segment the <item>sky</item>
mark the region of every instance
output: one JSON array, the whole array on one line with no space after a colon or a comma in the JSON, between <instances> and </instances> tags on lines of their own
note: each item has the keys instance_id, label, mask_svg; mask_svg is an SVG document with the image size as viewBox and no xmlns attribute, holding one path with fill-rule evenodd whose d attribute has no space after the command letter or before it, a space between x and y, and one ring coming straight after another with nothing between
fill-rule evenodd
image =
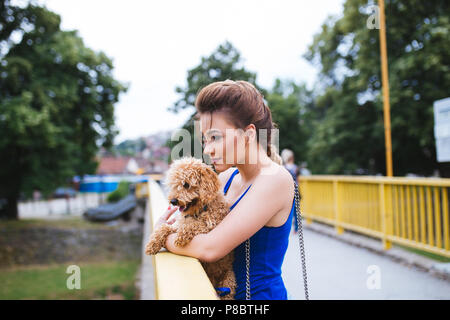
<instances>
[{"instance_id":1,"label":"sky","mask_svg":"<svg viewBox=\"0 0 450 320\"><path fill-rule=\"evenodd\" d=\"M229 0L225 1L205 0L177 1L173 0L159 1L129 0L125 1L111 0L40 0L46 7L62 16L62 30L78 30L86 46L96 51L104 51L113 61L115 78L129 85L128 91L120 96L120 100L115 106L115 122L120 131L114 143L181 127L192 113L192 109L175 114L166 110L180 98L175 91L176 86L186 87L187 70L199 65L202 57L208 56L221 44L228 40L241 54L245 68L257 74L257 84L267 89L271 88L276 78L289 79L305 83L311 88L316 78L317 69L302 57L313 40L313 36L319 32L323 23L329 15L342 15L343 0L295 1L281 0L268 1L262 0Z\"/></svg>"}]
</instances>

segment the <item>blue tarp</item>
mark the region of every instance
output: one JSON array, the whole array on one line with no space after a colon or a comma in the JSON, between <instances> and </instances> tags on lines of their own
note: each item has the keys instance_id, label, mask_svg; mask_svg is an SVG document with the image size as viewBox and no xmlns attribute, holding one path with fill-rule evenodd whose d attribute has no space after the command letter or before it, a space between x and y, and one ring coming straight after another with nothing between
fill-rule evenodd
<instances>
[{"instance_id":1,"label":"blue tarp","mask_svg":"<svg viewBox=\"0 0 450 320\"><path fill-rule=\"evenodd\" d=\"M80 187L79 192L93 192L98 193L111 192L117 189L118 185L120 181L125 181L133 183L148 182L148 176L130 175L119 176L107 175L102 176L100 175L87 175L82 178L78 177L74 177L74 181L80 181Z\"/></svg>"}]
</instances>

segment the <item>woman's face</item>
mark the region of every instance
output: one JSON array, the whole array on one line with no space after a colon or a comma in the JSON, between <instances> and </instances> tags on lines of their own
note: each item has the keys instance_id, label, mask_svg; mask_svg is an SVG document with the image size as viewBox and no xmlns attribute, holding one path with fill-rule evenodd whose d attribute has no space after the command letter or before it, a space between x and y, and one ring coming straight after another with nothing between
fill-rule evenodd
<instances>
[{"instance_id":1,"label":"woman's face","mask_svg":"<svg viewBox=\"0 0 450 320\"><path fill-rule=\"evenodd\" d=\"M235 165L238 163L244 163L245 159L245 138L244 131L235 127L234 125L227 120L223 113L219 112L211 113L200 113L200 129L202 133L202 137L204 149L203 152L211 158L211 164L213 164L217 172L222 172Z\"/></svg>"}]
</instances>

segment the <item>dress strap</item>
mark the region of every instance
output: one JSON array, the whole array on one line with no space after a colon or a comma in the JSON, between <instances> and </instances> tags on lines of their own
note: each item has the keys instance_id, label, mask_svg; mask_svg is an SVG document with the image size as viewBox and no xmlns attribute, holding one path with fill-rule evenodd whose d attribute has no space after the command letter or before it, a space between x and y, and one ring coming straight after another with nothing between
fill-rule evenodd
<instances>
[{"instance_id":1,"label":"dress strap","mask_svg":"<svg viewBox=\"0 0 450 320\"><path fill-rule=\"evenodd\" d=\"M229 188L234 177L238 172L239 174L239 171L236 167L236 169L229 178L224 188L224 195L226 194Z\"/></svg>"},{"instance_id":2,"label":"dress strap","mask_svg":"<svg viewBox=\"0 0 450 320\"><path fill-rule=\"evenodd\" d=\"M230 211L234 208L244 195L245 195L252 185L253 184L249 185L247 189L245 191L235 202L230 208Z\"/></svg>"}]
</instances>

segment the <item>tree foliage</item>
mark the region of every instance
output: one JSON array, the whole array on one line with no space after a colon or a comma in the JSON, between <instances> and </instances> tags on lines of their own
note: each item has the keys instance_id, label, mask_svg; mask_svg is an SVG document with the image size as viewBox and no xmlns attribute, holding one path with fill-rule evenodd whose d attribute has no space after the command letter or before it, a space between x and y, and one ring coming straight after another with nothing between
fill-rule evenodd
<instances>
[{"instance_id":1,"label":"tree foliage","mask_svg":"<svg viewBox=\"0 0 450 320\"><path fill-rule=\"evenodd\" d=\"M175 113L183 109L192 109L193 113L186 123L183 125L182 129L186 130L190 133L191 139L191 155L194 155L195 144L201 149L201 143L200 139L194 140L194 133L195 98L200 89L213 82L222 81L229 79L234 80L245 80L255 85L263 94L267 92L256 84L256 73L249 71L244 68L240 52L228 41L223 42L225 43L219 45L215 51L207 57L202 57L200 64L187 71L187 84L185 88L177 87L176 92L181 96L169 110ZM171 149L180 142L169 140L167 144Z\"/></svg>"},{"instance_id":2,"label":"tree foliage","mask_svg":"<svg viewBox=\"0 0 450 320\"><path fill-rule=\"evenodd\" d=\"M315 36L304 57L319 68L319 77L314 89L310 91L303 85L288 81L277 80L270 91L257 87L263 92L280 131L280 149L289 148L295 152L297 162L306 160L310 170L317 174L386 174L385 135L381 80L379 30L367 28L367 20L376 12L371 8L378 3L372 0L346 0L342 17L329 17ZM437 163L434 134L433 102L450 96L450 44L448 40L450 27L450 7L445 0L422 1L418 0L386 0L385 10L390 92L392 149L394 169L394 175L400 176L410 173L422 175L433 175L437 169L441 176L450 176L450 163ZM171 109L175 112L185 108L193 108L196 95L201 88L212 82L226 79L245 80L255 83L256 74L245 70L238 51L227 41L208 57L204 57L198 66L188 71L186 88L177 88L180 98ZM193 131L192 117L183 128ZM170 147L178 142L171 142Z\"/></svg>"},{"instance_id":3,"label":"tree foliage","mask_svg":"<svg viewBox=\"0 0 450 320\"><path fill-rule=\"evenodd\" d=\"M344 15L340 18L330 18L322 26L321 32L316 35L305 57L320 68L319 86L316 92L316 104L323 115L317 125L315 133L310 139L308 156L315 172L328 173L354 173L363 168L365 173L385 173L385 155L379 40L379 30L367 28L366 21L374 12L369 8L377 3L365 0L347 0L344 5ZM450 78L450 44L448 40L450 27L450 7L445 0L422 1L418 0L387 0L385 9L390 91L392 144L394 175L410 173L429 175L439 168L442 175L447 174L448 165L437 163L433 127L433 102L449 96Z\"/></svg>"},{"instance_id":4,"label":"tree foliage","mask_svg":"<svg viewBox=\"0 0 450 320\"><path fill-rule=\"evenodd\" d=\"M0 215L17 218L16 200L20 193L29 194L36 189L41 190L45 195L75 175L81 175L95 172L97 165L94 158L99 147L111 147L114 136L119 132L114 124L114 104L118 101L120 93L126 90L125 86L113 78L112 71L113 67L112 62L103 52L95 52L85 46L76 31L61 31L60 26L60 16L44 8L30 3L24 7L13 6L8 0L1 2L0 13L1 20L0 37L0 152L1 156L0 163L0 197L7 200Z\"/></svg>"},{"instance_id":5,"label":"tree foliage","mask_svg":"<svg viewBox=\"0 0 450 320\"><path fill-rule=\"evenodd\" d=\"M308 90L304 84L297 84L291 80L286 80L276 79L272 88L270 89L266 99L268 106L271 110L272 115L272 119L279 131L279 151L288 148L294 152L295 160L297 162L306 160L307 146L307 142L312 133L312 115L314 114L313 107L312 92Z\"/></svg>"}]
</instances>

